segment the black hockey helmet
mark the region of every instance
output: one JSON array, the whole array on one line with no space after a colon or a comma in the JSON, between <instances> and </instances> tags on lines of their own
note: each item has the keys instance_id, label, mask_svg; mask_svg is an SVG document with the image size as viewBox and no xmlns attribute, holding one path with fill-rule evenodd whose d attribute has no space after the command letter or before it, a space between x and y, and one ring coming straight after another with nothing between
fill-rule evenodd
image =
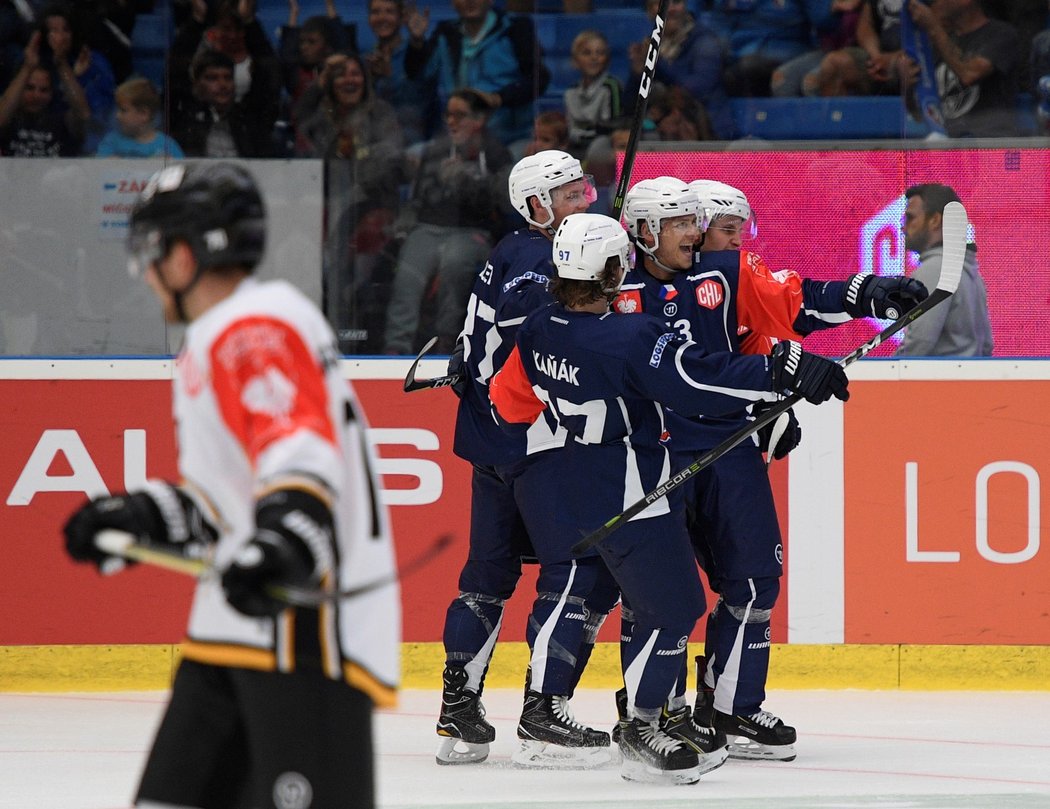
<instances>
[{"instance_id":1,"label":"black hockey helmet","mask_svg":"<svg viewBox=\"0 0 1050 809\"><path fill-rule=\"evenodd\" d=\"M212 267L241 265L251 270L260 262L265 248L266 227L264 203L255 181L245 168L231 162L202 160L172 164L154 173L132 207L129 225L128 245L131 269L138 274L166 254L173 241L180 239L188 243L201 270Z\"/></svg>"}]
</instances>

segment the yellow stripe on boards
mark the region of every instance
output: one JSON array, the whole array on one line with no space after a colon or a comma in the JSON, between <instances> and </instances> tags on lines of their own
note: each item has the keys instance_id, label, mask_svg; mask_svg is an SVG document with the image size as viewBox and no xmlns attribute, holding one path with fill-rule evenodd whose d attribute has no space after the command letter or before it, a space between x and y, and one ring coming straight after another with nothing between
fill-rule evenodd
<instances>
[{"instance_id":1,"label":"yellow stripe on boards","mask_svg":"<svg viewBox=\"0 0 1050 809\"><path fill-rule=\"evenodd\" d=\"M1050 691L1050 646L902 645L772 645L769 689L961 690L1023 690ZM92 691L159 690L169 687L179 656L179 645L77 645L0 647L0 691ZM440 689L444 655L441 642L402 644L402 688ZM497 644L485 685L490 688L522 688L528 659L527 645L521 642ZM595 648L580 688L614 689L620 686L619 647L613 643L601 643ZM695 643L689 649L690 689L694 687L692 657L703 649Z\"/></svg>"}]
</instances>

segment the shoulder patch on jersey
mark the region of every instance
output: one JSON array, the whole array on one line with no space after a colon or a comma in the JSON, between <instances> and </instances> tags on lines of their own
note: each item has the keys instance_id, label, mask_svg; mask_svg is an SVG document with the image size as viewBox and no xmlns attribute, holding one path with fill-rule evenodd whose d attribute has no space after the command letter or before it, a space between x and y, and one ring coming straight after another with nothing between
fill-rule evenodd
<instances>
[{"instance_id":1,"label":"shoulder patch on jersey","mask_svg":"<svg viewBox=\"0 0 1050 809\"><path fill-rule=\"evenodd\" d=\"M614 307L616 311L625 314L630 314L642 311L642 299L640 291L636 290L622 291L620 295L614 300Z\"/></svg>"},{"instance_id":2,"label":"shoulder patch on jersey","mask_svg":"<svg viewBox=\"0 0 1050 809\"><path fill-rule=\"evenodd\" d=\"M695 297L698 304L702 307L713 310L719 307L725 299L725 295L723 285L718 281L711 278L707 278L695 287Z\"/></svg>"},{"instance_id":3,"label":"shoulder patch on jersey","mask_svg":"<svg viewBox=\"0 0 1050 809\"><path fill-rule=\"evenodd\" d=\"M506 292L518 285L524 282L529 281L545 285L549 283L550 278L544 274L531 271L527 271L505 283L502 288L502 292Z\"/></svg>"},{"instance_id":4,"label":"shoulder patch on jersey","mask_svg":"<svg viewBox=\"0 0 1050 809\"><path fill-rule=\"evenodd\" d=\"M667 344L676 338L676 333L664 333L657 340L650 358L649 363L653 368L658 367L662 359L663 354Z\"/></svg>"}]
</instances>

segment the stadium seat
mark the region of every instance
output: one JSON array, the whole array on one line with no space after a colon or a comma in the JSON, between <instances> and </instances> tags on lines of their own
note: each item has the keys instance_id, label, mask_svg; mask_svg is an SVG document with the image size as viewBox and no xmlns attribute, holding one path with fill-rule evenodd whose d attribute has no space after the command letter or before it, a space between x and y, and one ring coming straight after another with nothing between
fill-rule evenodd
<instances>
[{"instance_id":1,"label":"stadium seat","mask_svg":"<svg viewBox=\"0 0 1050 809\"><path fill-rule=\"evenodd\" d=\"M899 97L843 97L835 98L731 98L731 108L739 137L778 140L921 138L927 134L926 126L907 117Z\"/></svg>"}]
</instances>

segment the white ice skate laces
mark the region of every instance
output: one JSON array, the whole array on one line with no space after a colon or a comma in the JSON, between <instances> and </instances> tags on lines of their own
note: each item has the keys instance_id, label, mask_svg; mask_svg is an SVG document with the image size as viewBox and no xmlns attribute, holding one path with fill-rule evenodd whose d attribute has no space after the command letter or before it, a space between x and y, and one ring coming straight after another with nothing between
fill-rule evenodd
<instances>
[{"instance_id":1,"label":"white ice skate laces","mask_svg":"<svg viewBox=\"0 0 1050 809\"><path fill-rule=\"evenodd\" d=\"M639 729L639 736L644 743L658 754L665 755L683 747L683 743L667 734L657 726L647 723Z\"/></svg>"},{"instance_id":2,"label":"white ice skate laces","mask_svg":"<svg viewBox=\"0 0 1050 809\"><path fill-rule=\"evenodd\" d=\"M781 722L780 718L764 710L758 712L750 715L748 718L755 723L767 728L774 728L777 724Z\"/></svg>"}]
</instances>

